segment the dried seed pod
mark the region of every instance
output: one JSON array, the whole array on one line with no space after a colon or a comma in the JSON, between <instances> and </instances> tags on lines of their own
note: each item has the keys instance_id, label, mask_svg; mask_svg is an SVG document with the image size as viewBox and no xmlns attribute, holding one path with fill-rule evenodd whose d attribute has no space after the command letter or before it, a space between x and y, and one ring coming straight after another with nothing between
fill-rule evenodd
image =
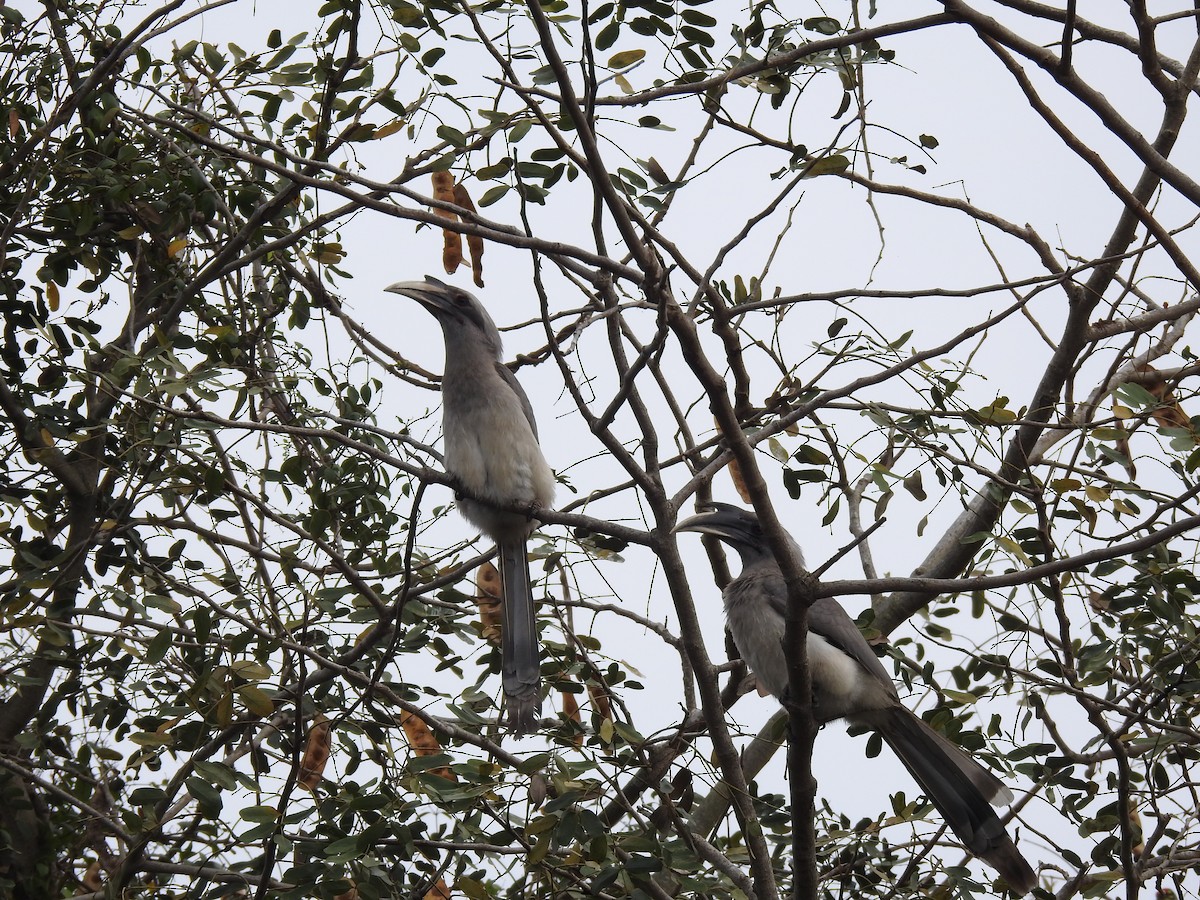
<instances>
[{"instance_id":1,"label":"dried seed pod","mask_svg":"<svg viewBox=\"0 0 1200 900\"><path fill-rule=\"evenodd\" d=\"M436 737L421 718L407 711L402 711L400 715L400 723L411 748L417 756L430 756L440 754L442 749ZM452 781L456 780L455 774L447 767L440 767L429 771Z\"/></svg>"},{"instance_id":2,"label":"dried seed pod","mask_svg":"<svg viewBox=\"0 0 1200 900\"><path fill-rule=\"evenodd\" d=\"M463 261L462 241L460 233L451 229L443 228L444 237L443 260L444 269L447 274L453 274ZM435 200L455 204L454 178L450 171L432 172L433 196ZM452 222L457 220L457 216L448 210L435 209L437 215Z\"/></svg>"},{"instance_id":3,"label":"dried seed pod","mask_svg":"<svg viewBox=\"0 0 1200 900\"><path fill-rule=\"evenodd\" d=\"M502 590L499 572L491 562L484 562L477 570L476 578L477 594L475 598L479 609L482 636L494 645L499 645L501 636L502 610L501 606Z\"/></svg>"},{"instance_id":4,"label":"dried seed pod","mask_svg":"<svg viewBox=\"0 0 1200 900\"><path fill-rule=\"evenodd\" d=\"M1192 430L1191 420L1176 398L1171 387L1163 376L1152 366L1144 364L1137 368L1140 383L1162 404L1150 413L1160 427L1180 428Z\"/></svg>"},{"instance_id":5,"label":"dried seed pod","mask_svg":"<svg viewBox=\"0 0 1200 900\"><path fill-rule=\"evenodd\" d=\"M322 714L316 714L307 736L304 751L298 770L297 783L314 793L322 778L324 769L331 753L331 722Z\"/></svg>"},{"instance_id":6,"label":"dried seed pod","mask_svg":"<svg viewBox=\"0 0 1200 900\"><path fill-rule=\"evenodd\" d=\"M562 691L562 710L563 714L567 720L578 725L582 724L579 706L574 694L567 691ZM583 734L581 729L574 736L573 741L576 746L582 746L583 740Z\"/></svg>"},{"instance_id":7,"label":"dried seed pod","mask_svg":"<svg viewBox=\"0 0 1200 900\"><path fill-rule=\"evenodd\" d=\"M744 478L739 465L736 459L731 458L727 467L733 484L741 499L748 504L752 502L745 484ZM720 422L716 422L719 432L721 429Z\"/></svg>"},{"instance_id":8,"label":"dried seed pod","mask_svg":"<svg viewBox=\"0 0 1200 900\"><path fill-rule=\"evenodd\" d=\"M466 234L466 241L471 263L474 283L479 287L484 287L482 263L482 257L484 253L484 239L478 235ZM460 183L454 186L454 202L459 206L473 213L476 208L465 186Z\"/></svg>"},{"instance_id":9,"label":"dried seed pod","mask_svg":"<svg viewBox=\"0 0 1200 900\"><path fill-rule=\"evenodd\" d=\"M612 719L612 706L607 686L598 681L590 680L586 684L587 690L592 703L595 714L602 719Z\"/></svg>"}]
</instances>

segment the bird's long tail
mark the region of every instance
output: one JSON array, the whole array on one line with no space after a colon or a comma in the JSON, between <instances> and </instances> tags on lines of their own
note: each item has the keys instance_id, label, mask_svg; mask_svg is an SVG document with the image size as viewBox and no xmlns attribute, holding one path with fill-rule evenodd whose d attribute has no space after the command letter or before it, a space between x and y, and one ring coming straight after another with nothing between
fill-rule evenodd
<instances>
[{"instance_id":1,"label":"bird's long tail","mask_svg":"<svg viewBox=\"0 0 1200 900\"><path fill-rule=\"evenodd\" d=\"M508 707L508 723L519 736L536 730L541 709L539 645L536 626L534 602L530 583L525 539L498 543L500 571L503 588L501 650L502 660L502 684Z\"/></svg>"},{"instance_id":2,"label":"bird's long tail","mask_svg":"<svg viewBox=\"0 0 1200 900\"><path fill-rule=\"evenodd\" d=\"M932 729L908 709L896 706L863 717L863 722L878 730L939 811L951 829L971 852L994 868L1015 892L1028 893L1037 883L1036 874L1017 849L990 805L1012 803L1012 793L1003 783L960 748Z\"/></svg>"}]
</instances>

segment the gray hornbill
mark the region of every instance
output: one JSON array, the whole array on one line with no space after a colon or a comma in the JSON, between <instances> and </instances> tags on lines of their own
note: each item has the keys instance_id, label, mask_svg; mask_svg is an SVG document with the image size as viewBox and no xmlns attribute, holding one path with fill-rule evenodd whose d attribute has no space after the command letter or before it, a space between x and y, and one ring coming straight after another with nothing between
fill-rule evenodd
<instances>
[{"instance_id":1,"label":"gray hornbill","mask_svg":"<svg viewBox=\"0 0 1200 900\"><path fill-rule=\"evenodd\" d=\"M553 501L555 478L540 449L535 420L529 400L511 371L503 364L499 330L478 299L468 292L428 276L425 281L395 283L385 290L416 300L438 319L444 335L446 363L442 380L445 469L463 488L456 501L459 511L497 544L503 593L501 651L503 688L509 710L509 722L519 735L535 729L540 710L540 666L534 604L528 570L526 541L536 524L529 516L510 507L548 507Z\"/></svg>"},{"instance_id":2,"label":"gray hornbill","mask_svg":"<svg viewBox=\"0 0 1200 900\"><path fill-rule=\"evenodd\" d=\"M901 704L892 679L844 608L833 598L819 598L809 607L807 646L814 718L820 725L843 717L852 724L876 731L888 743L966 848L993 867L1015 891L1025 894L1036 885L1036 875L1011 840L990 804L1011 804L1014 795L998 778ZM674 531L690 531L715 536L739 552L742 572L723 589L723 600L729 628L736 646L760 685L783 703L789 692L788 665L784 650L787 589L779 567L754 513L728 504L711 504L708 510L678 523ZM800 560L800 549L791 541Z\"/></svg>"}]
</instances>

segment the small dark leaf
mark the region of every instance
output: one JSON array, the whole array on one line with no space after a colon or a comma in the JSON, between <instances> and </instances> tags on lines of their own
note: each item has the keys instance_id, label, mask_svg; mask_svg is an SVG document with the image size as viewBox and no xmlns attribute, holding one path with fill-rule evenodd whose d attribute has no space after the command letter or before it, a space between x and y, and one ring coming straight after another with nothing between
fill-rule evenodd
<instances>
[{"instance_id":1,"label":"small dark leaf","mask_svg":"<svg viewBox=\"0 0 1200 900\"><path fill-rule=\"evenodd\" d=\"M466 136L459 130L447 125L440 125L436 130L437 135L447 142L457 147L463 147L466 143Z\"/></svg>"},{"instance_id":2,"label":"small dark leaf","mask_svg":"<svg viewBox=\"0 0 1200 900\"><path fill-rule=\"evenodd\" d=\"M604 27L596 36L595 45L597 50L606 50L612 46L616 41L620 32L620 23L614 20Z\"/></svg>"},{"instance_id":3,"label":"small dark leaf","mask_svg":"<svg viewBox=\"0 0 1200 900\"><path fill-rule=\"evenodd\" d=\"M491 188L485 192L480 198L477 205L481 207L486 207L496 202L510 190L510 185L501 184Z\"/></svg>"},{"instance_id":4,"label":"small dark leaf","mask_svg":"<svg viewBox=\"0 0 1200 900\"><path fill-rule=\"evenodd\" d=\"M829 36L837 34L842 31L841 23L836 19L825 16L806 19L802 25L805 29Z\"/></svg>"},{"instance_id":5,"label":"small dark leaf","mask_svg":"<svg viewBox=\"0 0 1200 900\"><path fill-rule=\"evenodd\" d=\"M814 177L831 174L839 174L849 167L850 161L845 155L836 154L814 160L805 170L805 177Z\"/></svg>"},{"instance_id":6,"label":"small dark leaf","mask_svg":"<svg viewBox=\"0 0 1200 900\"><path fill-rule=\"evenodd\" d=\"M923 487L921 470L915 470L903 480L903 485L905 489L917 499L923 501L927 499L927 495Z\"/></svg>"}]
</instances>

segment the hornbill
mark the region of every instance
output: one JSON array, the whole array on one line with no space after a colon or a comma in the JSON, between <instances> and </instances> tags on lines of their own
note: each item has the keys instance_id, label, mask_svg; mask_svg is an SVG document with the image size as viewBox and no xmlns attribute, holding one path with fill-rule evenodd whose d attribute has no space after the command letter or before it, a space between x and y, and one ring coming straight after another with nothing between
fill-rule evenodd
<instances>
[{"instance_id":1,"label":"hornbill","mask_svg":"<svg viewBox=\"0 0 1200 900\"><path fill-rule=\"evenodd\" d=\"M428 276L424 282L398 282L385 289L415 300L436 317L444 334L446 363L442 380L444 453L445 468L463 490L456 500L460 513L497 543L503 593L501 650L503 688L509 711L509 723L519 735L535 729L540 711L540 666L534 604L528 570L526 541L536 524L527 513L512 507L547 508L553 501L555 478L540 449L535 420L527 395L501 358L502 348L498 329L478 299L468 292Z\"/></svg>"},{"instance_id":2,"label":"hornbill","mask_svg":"<svg viewBox=\"0 0 1200 900\"><path fill-rule=\"evenodd\" d=\"M965 846L997 871L1013 890L1025 894L1036 885L1036 875L1017 849L990 804L1011 804L1014 795L1001 781L960 747L938 733L901 704L892 679L844 608L833 598L818 598L808 611L807 654L812 686L812 712L818 725L842 718L853 724L876 731L890 746ZM724 588L723 599L728 626L738 650L760 685L787 706L789 702L789 676L784 644L787 589L779 566L754 513L728 504L713 503L707 510L677 524L674 531L690 531L715 536L740 554L742 572ZM803 565L803 555L789 535L794 550Z\"/></svg>"}]
</instances>

